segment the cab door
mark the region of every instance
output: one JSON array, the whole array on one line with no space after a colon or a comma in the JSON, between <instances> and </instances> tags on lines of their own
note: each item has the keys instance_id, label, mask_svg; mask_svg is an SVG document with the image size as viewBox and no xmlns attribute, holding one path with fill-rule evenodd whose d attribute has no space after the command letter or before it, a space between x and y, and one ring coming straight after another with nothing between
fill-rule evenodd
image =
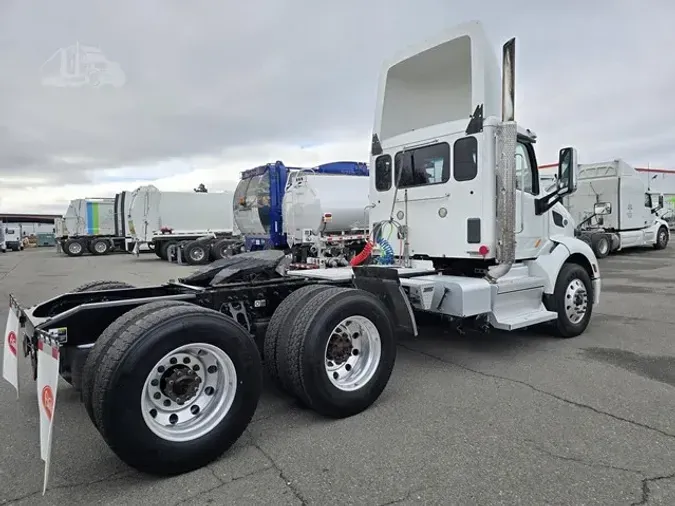
<instances>
[{"instance_id":1,"label":"cab door","mask_svg":"<svg viewBox=\"0 0 675 506\"><path fill-rule=\"evenodd\" d=\"M546 242L548 235L548 212L541 215L535 214L535 201L540 191L537 165L532 144L518 140L516 147L516 231L516 259L536 258Z\"/></svg>"}]
</instances>

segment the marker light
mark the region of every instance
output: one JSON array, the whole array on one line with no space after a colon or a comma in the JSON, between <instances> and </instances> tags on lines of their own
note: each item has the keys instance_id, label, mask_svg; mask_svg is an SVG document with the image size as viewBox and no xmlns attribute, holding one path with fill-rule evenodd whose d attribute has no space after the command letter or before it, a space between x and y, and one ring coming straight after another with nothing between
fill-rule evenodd
<instances>
[{"instance_id":1,"label":"marker light","mask_svg":"<svg viewBox=\"0 0 675 506\"><path fill-rule=\"evenodd\" d=\"M447 215L447 209L444 207L440 207L438 211L438 215L442 218L445 218Z\"/></svg>"},{"instance_id":2,"label":"marker light","mask_svg":"<svg viewBox=\"0 0 675 506\"><path fill-rule=\"evenodd\" d=\"M485 245L481 245L478 251L481 256L486 256L489 252L489 248Z\"/></svg>"}]
</instances>

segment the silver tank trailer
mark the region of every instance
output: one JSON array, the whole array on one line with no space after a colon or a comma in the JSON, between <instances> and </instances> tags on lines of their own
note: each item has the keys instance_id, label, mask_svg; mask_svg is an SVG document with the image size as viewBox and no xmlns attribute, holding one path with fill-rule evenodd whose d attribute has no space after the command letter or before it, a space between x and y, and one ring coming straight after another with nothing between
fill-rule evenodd
<instances>
[{"instance_id":1,"label":"silver tank trailer","mask_svg":"<svg viewBox=\"0 0 675 506\"><path fill-rule=\"evenodd\" d=\"M283 225L289 245L306 242L309 230L314 235L356 232L365 230L368 226L369 180L367 176L342 175L338 174L319 174L304 171L291 174L282 203Z\"/></svg>"}]
</instances>

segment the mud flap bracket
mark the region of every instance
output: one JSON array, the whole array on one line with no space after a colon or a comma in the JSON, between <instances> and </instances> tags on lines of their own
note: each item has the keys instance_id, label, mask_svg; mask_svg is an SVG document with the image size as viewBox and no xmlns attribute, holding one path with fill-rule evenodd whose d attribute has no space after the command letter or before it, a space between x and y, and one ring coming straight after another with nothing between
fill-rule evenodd
<instances>
[{"instance_id":1,"label":"mud flap bracket","mask_svg":"<svg viewBox=\"0 0 675 506\"><path fill-rule=\"evenodd\" d=\"M369 266L355 266L353 270L354 276L353 281L356 288L369 292L378 297L385 305L389 311L397 329L418 336L418 330L412 306L401 285L397 269L392 268Z\"/></svg>"}]
</instances>

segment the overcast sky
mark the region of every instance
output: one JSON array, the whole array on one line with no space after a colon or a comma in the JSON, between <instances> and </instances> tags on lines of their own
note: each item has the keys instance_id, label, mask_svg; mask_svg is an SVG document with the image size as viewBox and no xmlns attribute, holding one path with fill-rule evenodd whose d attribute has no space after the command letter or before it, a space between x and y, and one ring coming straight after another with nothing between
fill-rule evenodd
<instances>
[{"instance_id":1,"label":"overcast sky","mask_svg":"<svg viewBox=\"0 0 675 506\"><path fill-rule=\"evenodd\" d=\"M580 2L485 1L423 0L344 0L337 2L298 0L114 0L0 0L0 212L64 212L70 198L109 196L151 182L161 189L190 191L202 181L211 190L233 188L241 170L276 160L299 166L341 159L367 161L378 75L383 60L402 48L459 22L481 19L496 50L511 36L517 36L517 121L538 133L539 163L555 162L559 146L576 145L582 163L622 157L634 165L675 168L675 113L674 2L665 0ZM95 46L107 60L119 65L112 84L60 86L60 49L77 44L86 51Z\"/></svg>"}]
</instances>

